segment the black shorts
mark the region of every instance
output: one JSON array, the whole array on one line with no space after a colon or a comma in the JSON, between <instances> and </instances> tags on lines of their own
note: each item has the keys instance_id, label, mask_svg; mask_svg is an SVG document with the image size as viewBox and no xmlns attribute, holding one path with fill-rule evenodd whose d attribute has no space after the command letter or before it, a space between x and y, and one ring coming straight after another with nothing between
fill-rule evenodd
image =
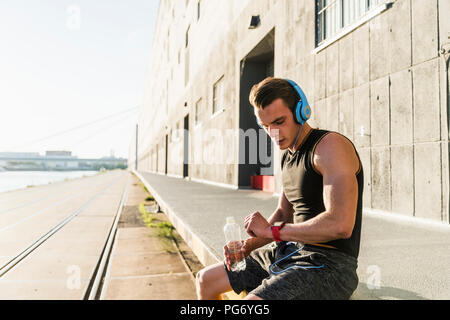
<instances>
[{"instance_id":1,"label":"black shorts","mask_svg":"<svg viewBox=\"0 0 450 320\"><path fill-rule=\"evenodd\" d=\"M227 269L224 264L230 283L234 291L239 294L244 290L261 298L267 300L312 300L349 299L358 285L357 268L357 259L335 249L321 247L310 245L303 245L292 242L273 243L269 246L255 250L246 259L246 266L245 270L234 272ZM273 264L283 258L283 260L273 265Z\"/></svg>"}]
</instances>

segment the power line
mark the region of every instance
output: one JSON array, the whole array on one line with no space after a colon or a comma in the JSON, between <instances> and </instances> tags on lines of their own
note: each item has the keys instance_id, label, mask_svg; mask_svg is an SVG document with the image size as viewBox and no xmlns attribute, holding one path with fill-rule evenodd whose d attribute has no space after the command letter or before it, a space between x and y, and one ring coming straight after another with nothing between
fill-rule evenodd
<instances>
[{"instance_id":1,"label":"power line","mask_svg":"<svg viewBox=\"0 0 450 320\"><path fill-rule=\"evenodd\" d=\"M99 134L104 133L117 125L122 123L131 116L132 116L132 114L128 114L130 115L126 115L124 118L119 119L119 120L114 122L106 127L103 127L99 130L94 133L91 134L85 138L78 141L71 145L71 148L81 143L91 139L95 137Z\"/></svg>"},{"instance_id":2,"label":"power line","mask_svg":"<svg viewBox=\"0 0 450 320\"><path fill-rule=\"evenodd\" d=\"M121 111L95 120L84 124L79 125L75 127L55 133L48 136L31 141L26 143L22 145L11 148L12 150L24 147L29 145L62 135L71 132L88 126L105 120L111 118L133 111L138 111L136 110L140 107L138 106L132 108Z\"/></svg>"}]
</instances>

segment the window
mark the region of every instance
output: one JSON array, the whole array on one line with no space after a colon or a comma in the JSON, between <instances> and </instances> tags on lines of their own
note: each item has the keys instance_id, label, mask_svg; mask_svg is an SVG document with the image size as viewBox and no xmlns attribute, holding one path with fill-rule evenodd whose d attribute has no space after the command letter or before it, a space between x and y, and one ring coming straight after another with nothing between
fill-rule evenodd
<instances>
[{"instance_id":1,"label":"window","mask_svg":"<svg viewBox=\"0 0 450 320\"><path fill-rule=\"evenodd\" d=\"M187 48L189 44L189 34L190 26L188 26L185 37L185 47Z\"/></svg>"},{"instance_id":2,"label":"window","mask_svg":"<svg viewBox=\"0 0 450 320\"><path fill-rule=\"evenodd\" d=\"M197 5L197 22L200 18L201 14L201 0L198 0Z\"/></svg>"},{"instance_id":3,"label":"window","mask_svg":"<svg viewBox=\"0 0 450 320\"><path fill-rule=\"evenodd\" d=\"M316 17L316 47L326 40L330 39L340 33L344 28L353 24L360 20L370 11L380 5L387 2L386 0L316 0L316 8L317 12Z\"/></svg>"},{"instance_id":4,"label":"window","mask_svg":"<svg viewBox=\"0 0 450 320\"><path fill-rule=\"evenodd\" d=\"M195 107L195 125L198 125L200 122L202 110L202 98L201 98L196 102Z\"/></svg>"},{"instance_id":5,"label":"window","mask_svg":"<svg viewBox=\"0 0 450 320\"><path fill-rule=\"evenodd\" d=\"M223 76L214 84L213 91L213 114L223 109L224 109L224 78Z\"/></svg>"}]
</instances>

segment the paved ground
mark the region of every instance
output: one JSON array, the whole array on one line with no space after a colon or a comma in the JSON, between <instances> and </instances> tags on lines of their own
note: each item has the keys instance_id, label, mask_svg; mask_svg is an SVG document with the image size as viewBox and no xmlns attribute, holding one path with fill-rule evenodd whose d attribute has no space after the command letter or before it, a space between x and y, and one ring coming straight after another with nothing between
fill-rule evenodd
<instances>
[{"instance_id":1,"label":"paved ground","mask_svg":"<svg viewBox=\"0 0 450 320\"><path fill-rule=\"evenodd\" d=\"M8 261L15 257L62 221L73 214L78 213L69 223L65 225L22 260L12 269L0 276L0 299L81 299L101 253L107 236L121 200L128 173L124 171L111 171L103 174L16 191L0 193L0 268Z\"/></svg>"},{"instance_id":2,"label":"paved ground","mask_svg":"<svg viewBox=\"0 0 450 320\"><path fill-rule=\"evenodd\" d=\"M189 254L183 241L178 235L178 247L172 240L158 236L158 229L149 227L145 225L138 207L149 195L133 174L129 183L128 199L126 202L120 218L117 233L101 298L107 300L175 300L196 299L194 277L180 252L186 256L186 260L189 261ZM168 219L163 213L152 214L153 218L152 223L157 224ZM145 204L149 209L154 202L146 200Z\"/></svg>"},{"instance_id":3,"label":"paved ground","mask_svg":"<svg viewBox=\"0 0 450 320\"><path fill-rule=\"evenodd\" d=\"M202 266L178 233L174 230L174 240L158 236L158 228L151 228L145 225L138 209L139 204L143 203L151 207L155 202L145 200L149 195L134 175L129 172L120 170L84 178L0 194L0 299L15 299L74 300L83 299L93 273L97 265L126 187L128 185L127 197L120 218L101 297L103 299L151 299L173 300L196 299L194 275ZM5 273L7 263L74 212L79 213L16 265ZM162 213L152 215L154 225L167 220L167 217Z\"/></svg>"},{"instance_id":4,"label":"paved ground","mask_svg":"<svg viewBox=\"0 0 450 320\"><path fill-rule=\"evenodd\" d=\"M358 272L360 283L352 299L450 299L450 226L436 223L423 223L419 220L412 221L393 215L385 216L365 211L363 215L362 236ZM224 242L222 229L227 216L234 216L237 221L243 221L245 216L257 210L267 217L274 211L278 200L270 194L254 190L234 190L146 172L137 173L177 229L204 265L208 265L222 260L222 249Z\"/></svg>"}]
</instances>

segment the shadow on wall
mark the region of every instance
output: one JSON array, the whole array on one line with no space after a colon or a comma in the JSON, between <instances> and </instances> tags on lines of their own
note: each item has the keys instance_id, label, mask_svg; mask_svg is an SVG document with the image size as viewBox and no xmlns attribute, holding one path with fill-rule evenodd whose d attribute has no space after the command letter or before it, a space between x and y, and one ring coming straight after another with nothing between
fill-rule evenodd
<instances>
[{"instance_id":1,"label":"shadow on wall","mask_svg":"<svg viewBox=\"0 0 450 320\"><path fill-rule=\"evenodd\" d=\"M369 286L365 283L360 282L356 290L353 294L350 299L353 300L430 300L425 298L418 294L418 293L398 288L380 286L379 288L369 289Z\"/></svg>"}]
</instances>

